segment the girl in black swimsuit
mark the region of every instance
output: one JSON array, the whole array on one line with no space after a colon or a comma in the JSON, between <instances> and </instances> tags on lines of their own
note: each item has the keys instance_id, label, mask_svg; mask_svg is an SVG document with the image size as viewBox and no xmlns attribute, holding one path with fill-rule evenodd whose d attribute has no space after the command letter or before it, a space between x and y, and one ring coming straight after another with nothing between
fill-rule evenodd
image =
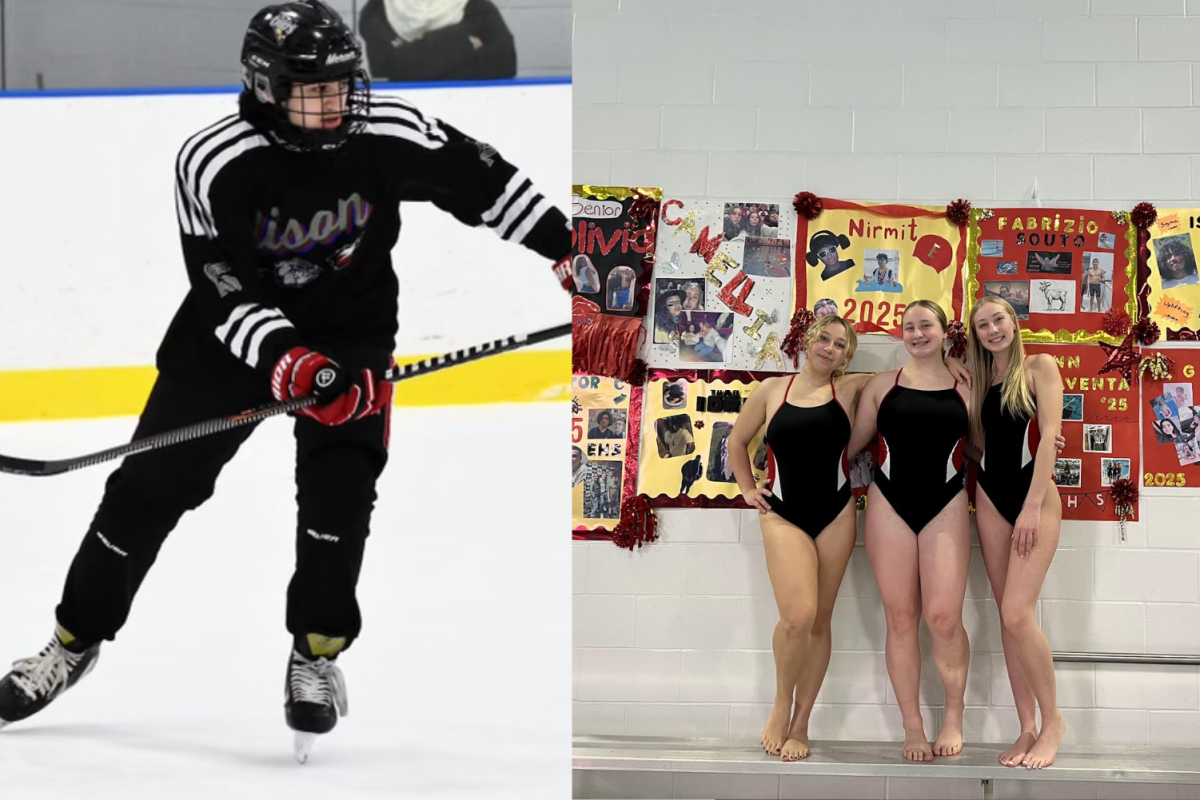
<instances>
[{"instance_id":1,"label":"girl in black swimsuit","mask_svg":"<svg viewBox=\"0 0 1200 800\"><path fill-rule=\"evenodd\" d=\"M765 751L790 762L808 756L808 720L827 669L831 651L830 623L834 602L856 539L856 521L849 477L846 449L851 437L851 421L859 393L870 375L840 375L854 354L856 338L850 323L833 314L814 321L802 342L808 359L799 375L766 379L748 398L728 439L731 466L745 500L759 509L767 565L780 615L772 640L776 669L776 697L760 741ZM759 489L746 448L764 424L774 481Z\"/></svg>"},{"instance_id":2,"label":"girl in black swimsuit","mask_svg":"<svg viewBox=\"0 0 1200 800\"><path fill-rule=\"evenodd\" d=\"M920 300L908 305L902 319L902 337L911 362L901 370L882 373L869 382L860 399L849 453L852 457L879 430L881 454L867 498L865 543L883 599L886 623L886 664L903 718L905 731L904 758L928 762L934 755L949 756L961 752L964 699L970 651L962 616L971 548L963 460L968 427L967 386L954 378L942 359L948 324L945 314L936 303ZM934 658L946 693L942 727L932 748L926 737L919 702L921 659L918 631L922 613L932 636Z\"/></svg>"},{"instance_id":3,"label":"girl in black swimsuit","mask_svg":"<svg viewBox=\"0 0 1200 800\"><path fill-rule=\"evenodd\" d=\"M1059 539L1061 505L1052 477L1056 457L1054 441L1061 427L1062 383L1054 358L1044 353L1026 358L1014 309L999 297L986 297L972 310L968 364L972 374L971 442L981 454L976 501L976 522L984 561L999 609L1005 659L1021 728L1020 737L999 756L1001 764L1039 768L1052 764L1066 727L1057 705L1055 677L1050 648L1035 619L1035 605ZM1041 712L1042 728L1038 733L1035 701Z\"/></svg>"}]
</instances>

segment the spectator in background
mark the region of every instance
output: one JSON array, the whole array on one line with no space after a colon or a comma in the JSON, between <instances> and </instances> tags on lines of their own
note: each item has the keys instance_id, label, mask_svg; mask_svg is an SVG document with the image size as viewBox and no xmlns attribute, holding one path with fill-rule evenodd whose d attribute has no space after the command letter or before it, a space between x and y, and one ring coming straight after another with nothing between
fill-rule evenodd
<instances>
[{"instance_id":1,"label":"spectator in background","mask_svg":"<svg viewBox=\"0 0 1200 800\"><path fill-rule=\"evenodd\" d=\"M373 80L397 82L500 79L514 77L518 71L513 36L492 0L368 0L360 15L360 33L366 45L369 67Z\"/></svg>"}]
</instances>

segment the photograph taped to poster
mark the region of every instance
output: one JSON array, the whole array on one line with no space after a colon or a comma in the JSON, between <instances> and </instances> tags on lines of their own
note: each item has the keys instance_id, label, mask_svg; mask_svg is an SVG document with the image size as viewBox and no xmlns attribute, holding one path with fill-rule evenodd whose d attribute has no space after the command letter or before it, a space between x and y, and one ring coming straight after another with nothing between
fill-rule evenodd
<instances>
[{"instance_id":1,"label":"photograph taped to poster","mask_svg":"<svg viewBox=\"0 0 1200 800\"><path fill-rule=\"evenodd\" d=\"M638 287L648 278L649 260L653 255L655 233L644 225L638 225L629 212L640 195L656 202L661 196L661 189L646 187L580 186L573 186L572 207L572 235L573 243L571 267L574 295L592 301L601 313L625 316L641 316L645 311L638 303Z\"/></svg>"},{"instance_id":2,"label":"photograph taped to poster","mask_svg":"<svg viewBox=\"0 0 1200 800\"><path fill-rule=\"evenodd\" d=\"M1112 211L1044 208L973 209L970 215L971 236L967 265L967 318L974 303L986 296L1001 296L1015 306L1020 322L1024 342L1096 342L1119 343L1122 339L1103 332L1103 315L1116 306L1136 318L1136 232L1126 215L1114 215Z\"/></svg>"},{"instance_id":3,"label":"photograph taped to poster","mask_svg":"<svg viewBox=\"0 0 1200 800\"><path fill-rule=\"evenodd\" d=\"M802 307L819 314L836 312L854 324L857 333L881 332L899 336L900 319L908 303L918 299L934 300L954 319L960 318L963 302L962 268L966 257L966 229L947 220L945 207L856 203L822 197L823 211L813 220L797 218L795 269L796 300L792 311Z\"/></svg>"},{"instance_id":4,"label":"photograph taped to poster","mask_svg":"<svg viewBox=\"0 0 1200 800\"><path fill-rule=\"evenodd\" d=\"M1115 371L1097 374L1107 361L1103 349L1094 344L1046 344L1032 343L1025 346L1026 354L1048 353L1057 361L1063 384L1064 423L1061 432L1067 442L1056 462L1052 476L1058 488L1065 520L1115 521L1117 517L1112 507L1110 488L1114 475L1127 478L1137 474L1140 467L1137 400L1138 390ZM1138 520L1136 502L1131 519ZM1116 474L1116 467L1120 467L1122 474Z\"/></svg>"},{"instance_id":5,"label":"photograph taped to poster","mask_svg":"<svg viewBox=\"0 0 1200 800\"><path fill-rule=\"evenodd\" d=\"M648 323L651 344L648 365L676 370L702 364L741 370L763 369L783 371L786 365L779 349L787 332L792 306L792 255L795 216L787 202L734 198L723 200L666 199L661 206Z\"/></svg>"},{"instance_id":6,"label":"photograph taped to poster","mask_svg":"<svg viewBox=\"0 0 1200 800\"><path fill-rule=\"evenodd\" d=\"M1193 339L1200 330L1200 276L1198 272L1196 254L1200 244L1200 208L1187 209L1159 209L1155 223L1149 227L1146 287L1148 291L1149 318L1158 324L1166 339Z\"/></svg>"},{"instance_id":7,"label":"photograph taped to poster","mask_svg":"<svg viewBox=\"0 0 1200 800\"><path fill-rule=\"evenodd\" d=\"M1197 379L1200 368L1200 348L1189 345L1158 349L1153 347L1143 349L1143 355L1163 354L1174 362L1170 378L1155 379L1150 372L1143 373L1141 381L1143 461L1139 476L1136 470L1134 476L1143 494L1200 494L1200 383Z\"/></svg>"},{"instance_id":8,"label":"photograph taped to poster","mask_svg":"<svg viewBox=\"0 0 1200 800\"><path fill-rule=\"evenodd\" d=\"M690 380L690 375L669 374L647 382L644 396L651 399L644 404L643 439L638 476L638 493L648 495L653 506L694 505L697 499L723 499L727 505L741 497L728 455L728 438L742 404L756 386L758 382ZM774 468L760 451L766 431L760 431L751 441L747 450L758 481L773 479ZM677 405L673 399L683 394L687 405ZM667 403L655 398L668 398Z\"/></svg>"},{"instance_id":9,"label":"photograph taped to poster","mask_svg":"<svg viewBox=\"0 0 1200 800\"><path fill-rule=\"evenodd\" d=\"M591 375L575 375L572 379L573 410L571 439L572 497L572 529L577 532L613 531L619 519L622 503L627 501L623 490L630 447L638 443L630 441L631 422L629 415L637 410L631 407L632 388L623 380Z\"/></svg>"}]
</instances>

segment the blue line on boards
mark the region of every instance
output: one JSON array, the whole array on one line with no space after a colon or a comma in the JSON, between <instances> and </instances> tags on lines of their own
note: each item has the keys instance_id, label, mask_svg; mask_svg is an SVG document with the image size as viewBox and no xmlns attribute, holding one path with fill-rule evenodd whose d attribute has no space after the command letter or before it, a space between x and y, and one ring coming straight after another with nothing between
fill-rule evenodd
<instances>
[{"instance_id":1,"label":"blue line on boards","mask_svg":"<svg viewBox=\"0 0 1200 800\"><path fill-rule=\"evenodd\" d=\"M103 97L122 96L234 94L241 91L241 86L212 86L208 87L156 87L77 89L17 90L0 91L0 99L21 98ZM571 85L571 75L560 76L532 77L485 81L456 81L405 83L372 83L372 89L389 90L418 90L460 88L501 88L546 85Z\"/></svg>"}]
</instances>

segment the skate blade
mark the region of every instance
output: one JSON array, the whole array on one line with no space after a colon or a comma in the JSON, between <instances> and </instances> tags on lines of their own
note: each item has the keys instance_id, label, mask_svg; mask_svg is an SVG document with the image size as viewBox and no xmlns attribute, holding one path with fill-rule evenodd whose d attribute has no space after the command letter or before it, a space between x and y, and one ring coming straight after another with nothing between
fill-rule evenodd
<instances>
[{"instance_id":1,"label":"skate blade","mask_svg":"<svg viewBox=\"0 0 1200 800\"><path fill-rule=\"evenodd\" d=\"M302 732L295 732L294 737L294 754L299 763L305 764L307 761L318 734Z\"/></svg>"}]
</instances>

